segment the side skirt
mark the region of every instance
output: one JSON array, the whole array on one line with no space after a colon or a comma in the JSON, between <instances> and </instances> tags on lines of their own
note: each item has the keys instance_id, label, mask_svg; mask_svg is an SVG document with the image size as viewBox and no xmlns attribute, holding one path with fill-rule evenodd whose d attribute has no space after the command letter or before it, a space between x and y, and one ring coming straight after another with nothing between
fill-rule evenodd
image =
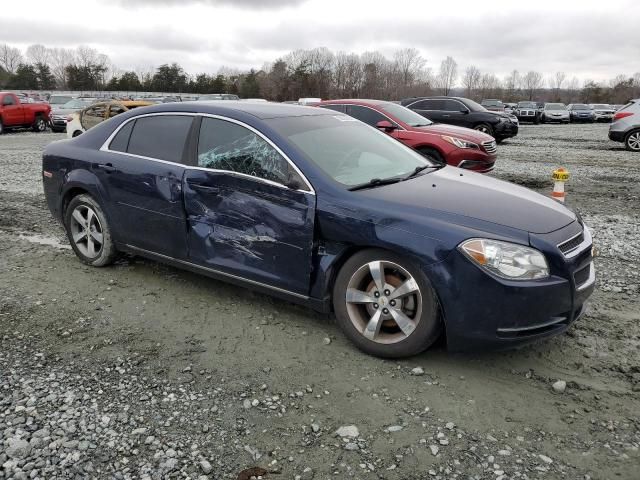
<instances>
[{"instance_id":1,"label":"side skirt","mask_svg":"<svg viewBox=\"0 0 640 480\"><path fill-rule=\"evenodd\" d=\"M153 252L130 245L124 244L117 244L117 250L140 256L199 274L222 281L253 290L294 303L305 306L322 313L328 313L331 311L329 298L320 299L303 295L273 286L228 273L202 266L186 261Z\"/></svg>"}]
</instances>

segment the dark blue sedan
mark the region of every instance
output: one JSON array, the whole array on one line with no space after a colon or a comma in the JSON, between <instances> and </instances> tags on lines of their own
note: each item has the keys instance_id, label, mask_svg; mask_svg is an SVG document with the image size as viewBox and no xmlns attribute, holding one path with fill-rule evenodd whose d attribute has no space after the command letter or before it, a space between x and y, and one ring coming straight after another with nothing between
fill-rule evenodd
<instances>
[{"instance_id":1,"label":"dark blue sedan","mask_svg":"<svg viewBox=\"0 0 640 480\"><path fill-rule=\"evenodd\" d=\"M298 302L324 312L333 311L342 330L360 349L378 356L401 357L424 351L444 332L450 349L511 346L562 332L582 314L595 283L591 235L579 217L559 203L523 188L464 170L430 163L426 158L374 128L335 111L301 106L226 101L222 102L174 103L131 110L95 127L75 139L49 144L43 156L44 189L50 210L63 224L76 255L93 267L109 265L120 251L143 256Z\"/></svg>"}]
</instances>

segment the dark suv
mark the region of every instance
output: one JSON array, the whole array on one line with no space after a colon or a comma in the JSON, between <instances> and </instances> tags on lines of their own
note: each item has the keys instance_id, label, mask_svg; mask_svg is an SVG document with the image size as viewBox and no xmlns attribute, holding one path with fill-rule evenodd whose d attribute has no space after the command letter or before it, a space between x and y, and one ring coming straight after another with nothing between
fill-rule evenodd
<instances>
[{"instance_id":1,"label":"dark suv","mask_svg":"<svg viewBox=\"0 0 640 480\"><path fill-rule=\"evenodd\" d=\"M518 121L515 116L504 113L491 112L479 104L469 99L457 97L435 96L433 97L415 97L402 100L401 104L435 122L461 126L474 129L493 136L498 143L505 139L516 136L518 132Z\"/></svg>"}]
</instances>

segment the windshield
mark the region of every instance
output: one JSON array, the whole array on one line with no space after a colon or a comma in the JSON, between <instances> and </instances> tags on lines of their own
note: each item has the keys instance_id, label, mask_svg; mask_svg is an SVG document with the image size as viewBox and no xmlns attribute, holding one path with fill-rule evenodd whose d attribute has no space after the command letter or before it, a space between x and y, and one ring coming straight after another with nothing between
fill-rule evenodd
<instances>
[{"instance_id":1,"label":"windshield","mask_svg":"<svg viewBox=\"0 0 640 480\"><path fill-rule=\"evenodd\" d=\"M426 158L383 133L351 117L341 114L335 115L313 115L302 117L289 117L267 120L270 126L299 148L307 158L334 180L349 187L366 183L374 179L384 180L397 177L400 179L412 173L419 167L427 167L433 165Z\"/></svg>"},{"instance_id":2,"label":"windshield","mask_svg":"<svg viewBox=\"0 0 640 480\"><path fill-rule=\"evenodd\" d=\"M593 107L595 109L611 109L611 106L606 104L594 104Z\"/></svg>"},{"instance_id":3,"label":"windshield","mask_svg":"<svg viewBox=\"0 0 640 480\"><path fill-rule=\"evenodd\" d=\"M590 110L590 108L588 105L584 104L576 104L572 106L572 110Z\"/></svg>"},{"instance_id":4,"label":"windshield","mask_svg":"<svg viewBox=\"0 0 640 480\"><path fill-rule=\"evenodd\" d=\"M433 122L409 109L409 108L393 103L387 103L380 106L381 110L391 115L400 121L412 127L427 126L433 124Z\"/></svg>"},{"instance_id":5,"label":"windshield","mask_svg":"<svg viewBox=\"0 0 640 480\"><path fill-rule=\"evenodd\" d=\"M63 104L61 108L66 109L80 109L93 103L93 100L87 100L73 99Z\"/></svg>"},{"instance_id":6,"label":"windshield","mask_svg":"<svg viewBox=\"0 0 640 480\"><path fill-rule=\"evenodd\" d=\"M566 108L564 104L558 103L547 103L549 104L545 104L545 110L566 110Z\"/></svg>"},{"instance_id":7,"label":"windshield","mask_svg":"<svg viewBox=\"0 0 640 480\"><path fill-rule=\"evenodd\" d=\"M483 106L474 101L465 98L464 101L465 105L472 111L487 111L487 109Z\"/></svg>"},{"instance_id":8,"label":"windshield","mask_svg":"<svg viewBox=\"0 0 640 480\"><path fill-rule=\"evenodd\" d=\"M52 95L49 99L49 103L52 105L61 105L66 103L73 99L74 98L70 96Z\"/></svg>"}]
</instances>

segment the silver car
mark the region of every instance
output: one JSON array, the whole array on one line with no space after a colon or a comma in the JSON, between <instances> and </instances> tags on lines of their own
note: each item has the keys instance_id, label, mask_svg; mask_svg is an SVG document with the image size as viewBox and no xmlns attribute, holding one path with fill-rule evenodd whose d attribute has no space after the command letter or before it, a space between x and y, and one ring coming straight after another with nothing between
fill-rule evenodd
<instances>
[{"instance_id":1,"label":"silver car","mask_svg":"<svg viewBox=\"0 0 640 480\"><path fill-rule=\"evenodd\" d=\"M565 105L561 103L545 103L542 114L540 119L542 123L554 122L565 123L570 123L570 113Z\"/></svg>"},{"instance_id":2,"label":"silver car","mask_svg":"<svg viewBox=\"0 0 640 480\"><path fill-rule=\"evenodd\" d=\"M594 112L595 120L598 121L612 121L615 111L615 110L611 105L607 104L591 104L590 106Z\"/></svg>"},{"instance_id":3,"label":"silver car","mask_svg":"<svg viewBox=\"0 0 640 480\"><path fill-rule=\"evenodd\" d=\"M618 142L623 142L628 150L636 152L640 152L640 99L634 99L615 113L609 129L609 139Z\"/></svg>"}]
</instances>

